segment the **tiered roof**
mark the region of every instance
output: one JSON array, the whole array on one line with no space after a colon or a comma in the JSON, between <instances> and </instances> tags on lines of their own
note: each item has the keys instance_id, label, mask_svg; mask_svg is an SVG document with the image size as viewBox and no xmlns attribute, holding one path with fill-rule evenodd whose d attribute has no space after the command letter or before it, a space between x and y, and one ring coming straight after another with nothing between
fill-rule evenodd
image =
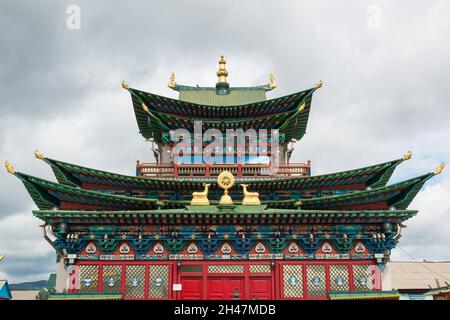
<instances>
[{"instance_id":1,"label":"tiered roof","mask_svg":"<svg viewBox=\"0 0 450 320\"><path fill-rule=\"evenodd\" d=\"M156 210L164 208L184 208L190 201L176 200L162 200L145 198L133 196L126 196L111 194L106 190L98 191L87 190L76 186L57 183L35 177L22 173L12 171L16 176L21 179L39 209L44 210L52 209L69 210L87 210L91 209L106 210ZM405 210L426 181L440 172L439 170L415 178L391 185L374 188L368 190L352 192L347 194L330 196L305 199L277 200L262 201L268 208L318 210ZM129 178L131 180L151 182L150 178ZM314 181L314 177L306 177L301 179ZM215 205L219 202L212 198L211 203ZM63 171L57 171L59 175ZM111 174L110 178L115 177Z\"/></svg>"},{"instance_id":2,"label":"tiered roof","mask_svg":"<svg viewBox=\"0 0 450 320\"><path fill-rule=\"evenodd\" d=\"M204 131L212 127L220 130L233 129L280 129L280 137L286 141L293 139L300 140L306 131L313 93L319 86L282 97L237 105L217 105L201 104L169 98L131 88L126 85L125 87L131 94L134 110L140 133L147 139L153 138L157 142L169 142L169 131L181 128L193 131L195 121L202 121Z\"/></svg>"}]
</instances>

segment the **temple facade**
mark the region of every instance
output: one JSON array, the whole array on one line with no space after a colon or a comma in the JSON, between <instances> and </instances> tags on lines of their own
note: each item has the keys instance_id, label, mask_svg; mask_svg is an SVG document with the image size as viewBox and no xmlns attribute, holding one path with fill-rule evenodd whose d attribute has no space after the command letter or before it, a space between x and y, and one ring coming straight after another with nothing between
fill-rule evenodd
<instances>
[{"instance_id":1,"label":"temple facade","mask_svg":"<svg viewBox=\"0 0 450 320\"><path fill-rule=\"evenodd\" d=\"M49 181L17 171L7 162L7 170L22 181L37 207L32 215L43 221L44 237L57 253L56 291L48 294L48 299L310 299L398 298L398 294L383 288L383 270L400 236L405 221L418 213L407 208L426 181L443 170L442 164L432 172L393 184L388 182L396 167L411 158L411 151L393 160L352 170L313 176L310 161L295 164L290 161L294 146L305 134L314 94L322 85L321 81L308 89L274 99L266 99L266 93L277 86L274 76L270 74L268 84L250 87L233 87L228 84L226 62L222 56L219 61L218 80L215 86L203 87L176 84L174 74L170 76L168 87L179 93L179 99L174 99L135 89L123 81L122 86L131 96L132 106L140 133L149 143L155 159L153 163L137 162L135 177L81 166L47 157L37 150L34 155L53 170L57 182Z\"/></svg>"}]
</instances>

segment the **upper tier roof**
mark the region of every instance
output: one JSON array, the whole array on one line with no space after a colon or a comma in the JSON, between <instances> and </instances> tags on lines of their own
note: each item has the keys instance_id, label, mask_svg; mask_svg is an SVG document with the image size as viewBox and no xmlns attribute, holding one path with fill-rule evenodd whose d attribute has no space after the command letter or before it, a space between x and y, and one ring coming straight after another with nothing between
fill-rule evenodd
<instances>
[{"instance_id":1,"label":"upper tier roof","mask_svg":"<svg viewBox=\"0 0 450 320\"><path fill-rule=\"evenodd\" d=\"M236 105L222 105L224 106L200 104L178 100L142 91L125 86L131 95L136 118L140 132L146 139L154 138L156 142L169 142L169 131L182 128L193 132L194 121L202 121L203 131L212 128L221 130L230 129L279 129L284 142L293 139L300 140L305 135L313 94L318 86L292 94L274 99L251 103Z\"/></svg>"}]
</instances>

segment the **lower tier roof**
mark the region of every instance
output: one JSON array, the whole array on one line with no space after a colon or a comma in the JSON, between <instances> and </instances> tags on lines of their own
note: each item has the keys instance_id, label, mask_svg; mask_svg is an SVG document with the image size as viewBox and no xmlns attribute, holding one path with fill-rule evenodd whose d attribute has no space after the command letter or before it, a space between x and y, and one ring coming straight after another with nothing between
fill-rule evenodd
<instances>
[{"instance_id":1,"label":"lower tier roof","mask_svg":"<svg viewBox=\"0 0 450 320\"><path fill-rule=\"evenodd\" d=\"M44 210L49 209L92 210L152 210L166 208L184 208L190 202L181 200L164 200L116 195L88 190L60 184L18 172L13 173L22 181L39 209ZM365 210L376 209L380 210L393 209L406 209L425 182L436 174L429 173L424 175L385 187L339 195L297 200L269 200L261 202L271 208L322 210ZM210 199L212 205L218 204L218 200ZM235 199L236 204L240 203L241 199Z\"/></svg>"},{"instance_id":2,"label":"lower tier roof","mask_svg":"<svg viewBox=\"0 0 450 320\"><path fill-rule=\"evenodd\" d=\"M288 224L311 223L384 223L388 222L399 223L417 215L417 210L373 210L351 211L329 210L299 210L277 209L266 209L266 206L240 206L228 207L224 211L215 206L207 206L200 208L193 206L189 206L184 209L127 211L89 211L67 210L34 210L33 215L49 223L56 223L60 222L86 224L96 223L105 224L117 223L128 224L137 224L177 225L208 224Z\"/></svg>"}]
</instances>

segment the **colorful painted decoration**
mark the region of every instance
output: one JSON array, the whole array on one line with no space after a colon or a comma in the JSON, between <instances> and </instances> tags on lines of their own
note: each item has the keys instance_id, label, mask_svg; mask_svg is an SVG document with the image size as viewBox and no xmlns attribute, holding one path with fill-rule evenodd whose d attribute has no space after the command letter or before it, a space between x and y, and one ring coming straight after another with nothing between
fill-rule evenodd
<instances>
[{"instance_id":1,"label":"colorful painted decoration","mask_svg":"<svg viewBox=\"0 0 450 320\"><path fill-rule=\"evenodd\" d=\"M86 287L90 287L92 284L93 280L90 278L86 278L82 280L83 285Z\"/></svg>"},{"instance_id":2,"label":"colorful painted decoration","mask_svg":"<svg viewBox=\"0 0 450 320\"><path fill-rule=\"evenodd\" d=\"M121 245L119 249L119 252L122 254L128 254L130 251L130 246L129 248L128 244L125 243Z\"/></svg>"},{"instance_id":3,"label":"colorful painted decoration","mask_svg":"<svg viewBox=\"0 0 450 320\"><path fill-rule=\"evenodd\" d=\"M300 250L299 249L298 245L294 242L292 243L291 243L288 249L289 252L292 253L296 253Z\"/></svg>"},{"instance_id":4,"label":"colorful painted decoration","mask_svg":"<svg viewBox=\"0 0 450 320\"><path fill-rule=\"evenodd\" d=\"M221 250L222 253L227 254L231 253L231 246L227 243L226 243L222 245Z\"/></svg>"},{"instance_id":5,"label":"colorful painted decoration","mask_svg":"<svg viewBox=\"0 0 450 320\"><path fill-rule=\"evenodd\" d=\"M139 285L140 281L137 277L133 277L131 280L131 286L136 287Z\"/></svg>"},{"instance_id":6,"label":"colorful painted decoration","mask_svg":"<svg viewBox=\"0 0 450 320\"><path fill-rule=\"evenodd\" d=\"M359 253L364 253L366 251L366 247L361 243L358 243L358 244L355 249L356 252Z\"/></svg>"},{"instance_id":7,"label":"colorful painted decoration","mask_svg":"<svg viewBox=\"0 0 450 320\"><path fill-rule=\"evenodd\" d=\"M154 253L159 254L161 254L164 250L163 246L159 243L157 243L154 247L153 249Z\"/></svg>"},{"instance_id":8,"label":"colorful painted decoration","mask_svg":"<svg viewBox=\"0 0 450 320\"><path fill-rule=\"evenodd\" d=\"M336 285L340 286L344 285L344 278L341 276L339 275L335 277L335 281Z\"/></svg>"},{"instance_id":9,"label":"colorful painted decoration","mask_svg":"<svg viewBox=\"0 0 450 320\"><path fill-rule=\"evenodd\" d=\"M260 253L264 253L266 250L265 246L263 245L265 244L259 243L258 243L255 249L256 252L262 254Z\"/></svg>"},{"instance_id":10,"label":"colorful painted decoration","mask_svg":"<svg viewBox=\"0 0 450 320\"><path fill-rule=\"evenodd\" d=\"M195 243L191 243L188 247L187 251L189 252L187 253L194 254L198 252L198 248L196 244Z\"/></svg>"},{"instance_id":11,"label":"colorful painted decoration","mask_svg":"<svg viewBox=\"0 0 450 320\"><path fill-rule=\"evenodd\" d=\"M358 281L360 284L361 285L368 285L368 278L364 276L360 276L362 277L359 277Z\"/></svg>"},{"instance_id":12,"label":"colorful painted decoration","mask_svg":"<svg viewBox=\"0 0 450 320\"><path fill-rule=\"evenodd\" d=\"M116 280L112 277L111 277L107 279L107 285L110 287L114 287L116 283Z\"/></svg>"},{"instance_id":13,"label":"colorful painted decoration","mask_svg":"<svg viewBox=\"0 0 450 320\"><path fill-rule=\"evenodd\" d=\"M291 285L295 286L299 284L299 279L296 277L292 275L292 277L291 275L288 279L288 283Z\"/></svg>"},{"instance_id":14,"label":"colorful painted decoration","mask_svg":"<svg viewBox=\"0 0 450 320\"><path fill-rule=\"evenodd\" d=\"M322 281L320 277L319 276L315 276L311 278L311 284L315 286L319 286L320 285Z\"/></svg>"},{"instance_id":15,"label":"colorful painted decoration","mask_svg":"<svg viewBox=\"0 0 450 320\"><path fill-rule=\"evenodd\" d=\"M162 282L163 282L162 278L158 277L159 278L155 278L154 283L155 286L158 287L162 286Z\"/></svg>"},{"instance_id":16,"label":"colorful painted decoration","mask_svg":"<svg viewBox=\"0 0 450 320\"><path fill-rule=\"evenodd\" d=\"M86 252L89 254L94 254L97 250L96 246L92 243L90 243L86 248Z\"/></svg>"},{"instance_id":17,"label":"colorful painted decoration","mask_svg":"<svg viewBox=\"0 0 450 320\"><path fill-rule=\"evenodd\" d=\"M326 242L322 247L322 249L321 249L323 253L328 253L332 252L332 248L330 244Z\"/></svg>"}]
</instances>

